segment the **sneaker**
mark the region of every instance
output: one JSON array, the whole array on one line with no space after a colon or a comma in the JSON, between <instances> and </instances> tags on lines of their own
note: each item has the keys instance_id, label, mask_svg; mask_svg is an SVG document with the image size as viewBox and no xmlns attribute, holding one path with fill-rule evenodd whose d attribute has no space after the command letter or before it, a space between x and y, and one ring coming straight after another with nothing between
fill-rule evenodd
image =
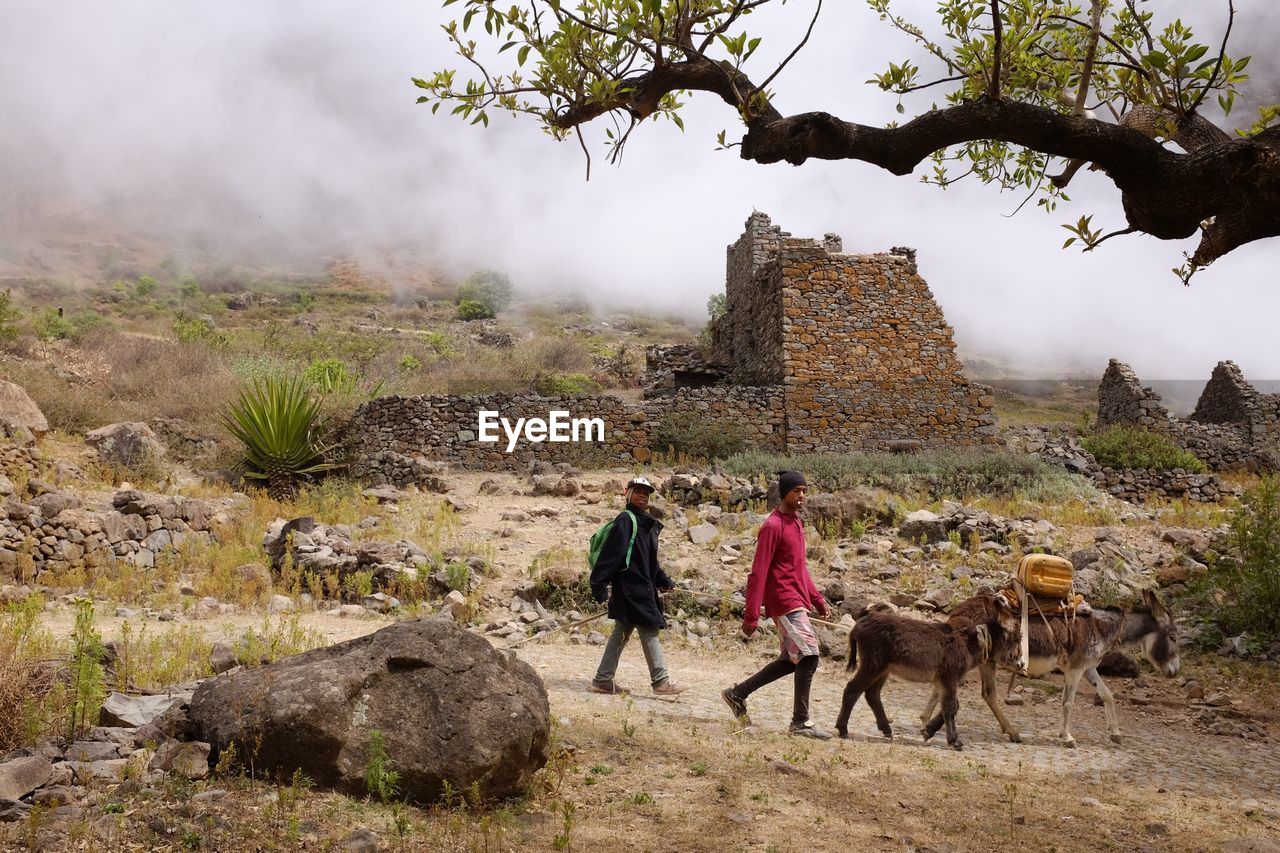
<instances>
[{"instance_id":1,"label":"sneaker","mask_svg":"<svg viewBox=\"0 0 1280 853\"><path fill-rule=\"evenodd\" d=\"M816 727L812 721L806 721L802 723L792 723L788 730L790 734L821 740L826 740L831 739L832 735Z\"/></svg>"},{"instance_id":2,"label":"sneaker","mask_svg":"<svg viewBox=\"0 0 1280 853\"><path fill-rule=\"evenodd\" d=\"M628 695L630 691L611 680L606 682L591 682L590 691L610 695Z\"/></svg>"},{"instance_id":3,"label":"sneaker","mask_svg":"<svg viewBox=\"0 0 1280 853\"><path fill-rule=\"evenodd\" d=\"M750 725L750 721L745 700L738 696L731 687L724 689L721 693L722 698L730 708L735 718L747 725Z\"/></svg>"},{"instance_id":4,"label":"sneaker","mask_svg":"<svg viewBox=\"0 0 1280 853\"><path fill-rule=\"evenodd\" d=\"M687 690L688 686L674 682L669 679L653 686L653 694L659 696L677 696Z\"/></svg>"}]
</instances>

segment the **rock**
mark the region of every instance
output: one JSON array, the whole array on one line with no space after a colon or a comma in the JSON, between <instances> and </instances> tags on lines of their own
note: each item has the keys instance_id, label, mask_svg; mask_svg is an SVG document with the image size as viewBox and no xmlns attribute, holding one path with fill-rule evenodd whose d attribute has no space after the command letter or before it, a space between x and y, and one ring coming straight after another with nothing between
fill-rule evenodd
<instances>
[{"instance_id":1,"label":"rock","mask_svg":"<svg viewBox=\"0 0 1280 853\"><path fill-rule=\"evenodd\" d=\"M187 779L198 780L206 778L209 772L210 743L201 742L190 742L170 741L161 745L151 760L148 769L172 773Z\"/></svg>"},{"instance_id":2,"label":"rock","mask_svg":"<svg viewBox=\"0 0 1280 853\"><path fill-rule=\"evenodd\" d=\"M1123 651L1113 650L1105 655L1099 663L1096 669L1100 675L1128 678L1136 678L1142 673L1136 659Z\"/></svg>"},{"instance_id":3,"label":"rock","mask_svg":"<svg viewBox=\"0 0 1280 853\"><path fill-rule=\"evenodd\" d=\"M359 827L347 835L340 844L340 850L346 853L379 853L383 848L380 837L373 831L367 828Z\"/></svg>"},{"instance_id":4,"label":"rock","mask_svg":"<svg viewBox=\"0 0 1280 853\"><path fill-rule=\"evenodd\" d=\"M12 823L26 820L32 807L24 802L4 799L0 799L0 823Z\"/></svg>"},{"instance_id":5,"label":"rock","mask_svg":"<svg viewBox=\"0 0 1280 853\"><path fill-rule=\"evenodd\" d=\"M124 779L129 761L123 758L87 762L65 762L72 769L75 785L88 785L98 780L102 780L110 782L118 782Z\"/></svg>"},{"instance_id":6,"label":"rock","mask_svg":"<svg viewBox=\"0 0 1280 853\"><path fill-rule=\"evenodd\" d=\"M292 657L261 667L217 676L198 685L188 713L201 739L213 744L213 758L230 743L252 743L261 738L257 762L267 772L301 770L319 784L362 796L370 730L382 731L404 795L423 805L437 801L447 780L455 791L467 791L474 783L483 799L518 795L546 760L550 725L547 691L530 665L494 649L488 641L440 618L394 624L369 635Z\"/></svg>"},{"instance_id":7,"label":"rock","mask_svg":"<svg viewBox=\"0 0 1280 853\"><path fill-rule=\"evenodd\" d=\"M26 429L38 438L50 429L46 418L39 408L22 387L8 381L0 380L0 409L4 419Z\"/></svg>"},{"instance_id":8,"label":"rock","mask_svg":"<svg viewBox=\"0 0 1280 853\"><path fill-rule=\"evenodd\" d=\"M455 512L460 513L471 511L476 509L475 505L470 503L458 496L451 494L445 496L443 503Z\"/></svg>"},{"instance_id":9,"label":"rock","mask_svg":"<svg viewBox=\"0 0 1280 853\"><path fill-rule=\"evenodd\" d=\"M271 596L268 606L268 613L284 613L296 610L297 606L295 602L288 596L280 594L276 594Z\"/></svg>"},{"instance_id":10,"label":"rock","mask_svg":"<svg viewBox=\"0 0 1280 853\"><path fill-rule=\"evenodd\" d=\"M32 794L31 799L34 804L55 808L62 805L70 804L78 798L76 790L64 785L48 785L39 789Z\"/></svg>"},{"instance_id":11,"label":"rock","mask_svg":"<svg viewBox=\"0 0 1280 853\"><path fill-rule=\"evenodd\" d=\"M465 596L457 590L453 590L445 596L445 605L454 620L460 622L465 619L467 611L467 604Z\"/></svg>"},{"instance_id":12,"label":"rock","mask_svg":"<svg viewBox=\"0 0 1280 853\"><path fill-rule=\"evenodd\" d=\"M919 543L922 539L927 543L939 542L947 539L947 523L945 519L930 511L921 509L909 514L899 526L899 534L902 538L914 543Z\"/></svg>"},{"instance_id":13,"label":"rock","mask_svg":"<svg viewBox=\"0 0 1280 853\"><path fill-rule=\"evenodd\" d=\"M102 706L100 713L100 724L104 726L140 727L150 722L173 705L189 701L191 692L175 693L171 695L133 696L112 692Z\"/></svg>"},{"instance_id":14,"label":"rock","mask_svg":"<svg viewBox=\"0 0 1280 853\"><path fill-rule=\"evenodd\" d=\"M402 493L396 488L389 486L379 486L381 487L368 488L364 489L361 493L363 497L373 500L379 504L397 503L402 497Z\"/></svg>"},{"instance_id":15,"label":"rock","mask_svg":"<svg viewBox=\"0 0 1280 853\"><path fill-rule=\"evenodd\" d=\"M1191 575L1191 570L1189 566L1177 564L1163 566L1156 571L1156 581L1159 586L1164 587L1179 583L1184 583L1190 579Z\"/></svg>"},{"instance_id":16,"label":"rock","mask_svg":"<svg viewBox=\"0 0 1280 853\"><path fill-rule=\"evenodd\" d=\"M231 646L225 642L215 642L212 647L210 653L210 669L216 675L227 671L237 665L235 653Z\"/></svg>"},{"instance_id":17,"label":"rock","mask_svg":"<svg viewBox=\"0 0 1280 853\"><path fill-rule=\"evenodd\" d=\"M243 589L253 597L258 597L272 588L272 574L268 567L259 563L252 563L242 565L234 569L234 574L242 581Z\"/></svg>"},{"instance_id":18,"label":"rock","mask_svg":"<svg viewBox=\"0 0 1280 853\"><path fill-rule=\"evenodd\" d=\"M10 760L0 764L0 800L17 800L50 781L53 775L53 766L45 757L38 755L31 755Z\"/></svg>"},{"instance_id":19,"label":"rock","mask_svg":"<svg viewBox=\"0 0 1280 853\"><path fill-rule=\"evenodd\" d=\"M89 431L85 437L86 443L93 447L104 461L129 468L164 459L166 455L164 446L151 428L143 422L121 422Z\"/></svg>"},{"instance_id":20,"label":"rock","mask_svg":"<svg viewBox=\"0 0 1280 853\"><path fill-rule=\"evenodd\" d=\"M713 524L707 523L703 523L689 528L688 533L689 538L692 543L699 546L704 546L710 544L719 534L718 528Z\"/></svg>"},{"instance_id":21,"label":"rock","mask_svg":"<svg viewBox=\"0 0 1280 853\"><path fill-rule=\"evenodd\" d=\"M70 761L85 762L114 759L121 757L118 744L108 742L76 742L66 749L65 754L66 759Z\"/></svg>"},{"instance_id":22,"label":"rock","mask_svg":"<svg viewBox=\"0 0 1280 853\"><path fill-rule=\"evenodd\" d=\"M606 639L603 634L597 631L590 631L586 636L586 640L589 645L598 646L604 645L606 643Z\"/></svg>"},{"instance_id":23,"label":"rock","mask_svg":"<svg viewBox=\"0 0 1280 853\"><path fill-rule=\"evenodd\" d=\"M74 509L79 507L81 503L79 498L72 493L57 491L49 491L30 500L28 505L36 509L40 516L46 519L51 519L67 509Z\"/></svg>"}]
</instances>

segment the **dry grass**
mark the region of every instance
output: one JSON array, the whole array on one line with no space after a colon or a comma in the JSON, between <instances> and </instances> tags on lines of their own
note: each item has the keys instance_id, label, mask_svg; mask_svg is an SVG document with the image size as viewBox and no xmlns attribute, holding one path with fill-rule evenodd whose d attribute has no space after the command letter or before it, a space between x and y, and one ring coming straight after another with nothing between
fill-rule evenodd
<instances>
[{"instance_id":1,"label":"dry grass","mask_svg":"<svg viewBox=\"0 0 1280 853\"><path fill-rule=\"evenodd\" d=\"M57 665L62 652L52 635L39 625L39 616L43 610L43 600L38 596L33 596L20 603L9 606L0 617L0 706L6 710L0 717L0 753L30 743L40 733L58 725L65 716L65 689L58 675Z\"/></svg>"}]
</instances>

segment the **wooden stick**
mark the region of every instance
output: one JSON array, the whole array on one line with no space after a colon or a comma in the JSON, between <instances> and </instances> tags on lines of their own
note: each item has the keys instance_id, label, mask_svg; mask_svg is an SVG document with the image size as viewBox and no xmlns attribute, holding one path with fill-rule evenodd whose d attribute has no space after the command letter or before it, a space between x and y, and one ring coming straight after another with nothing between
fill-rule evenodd
<instances>
[{"instance_id":1,"label":"wooden stick","mask_svg":"<svg viewBox=\"0 0 1280 853\"><path fill-rule=\"evenodd\" d=\"M603 612L576 622L559 626L549 631L524 638L514 643L509 643L506 648L513 648L531 640L544 638L565 629L578 627L600 619L606 616L608 612Z\"/></svg>"}]
</instances>

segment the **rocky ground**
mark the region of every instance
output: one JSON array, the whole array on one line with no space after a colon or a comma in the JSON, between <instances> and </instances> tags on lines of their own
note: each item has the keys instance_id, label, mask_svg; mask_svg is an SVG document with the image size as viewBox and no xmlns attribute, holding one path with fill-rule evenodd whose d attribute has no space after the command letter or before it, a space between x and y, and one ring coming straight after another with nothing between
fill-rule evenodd
<instances>
[{"instance_id":1,"label":"rocky ground","mask_svg":"<svg viewBox=\"0 0 1280 853\"><path fill-rule=\"evenodd\" d=\"M213 644L219 669L241 663L227 653L246 632L286 618L314 644L359 637L402 618L443 614L533 664L549 690L556 749L530 796L501 809L403 809L216 772L183 754L156 757L120 731L100 729L83 737L99 746L45 745L57 772L11 808L0 842L46 849L377 849L380 845L413 849L596 849L624 841L649 850L738 849L1273 849L1240 844L1280 834L1280 783L1275 686L1277 649L1186 658L1178 679L1114 677L1125 743L1111 744L1089 688L1082 686L1072 718L1078 749L1066 751L1055 740L1060 716L1056 681L1022 681L1010 696L1010 716L1026 734L1020 746L1004 740L972 683L963 688L959 726L967 748L957 754L940 743L922 744L914 731L924 689L895 682L884 693L900 739L882 743L864 706L854 712L852 741L813 743L784 735L790 692L780 684L752 699L753 728L735 727L717 694L775 653L771 630L745 645L735 637L736 616L766 495L757 485L701 470L662 470L663 562L683 589L668 605L673 628L663 635L670 667L692 689L675 702L651 698L639 650L627 649L619 679L636 691L626 700L587 693L607 622L565 627L595 611L578 586L589 533L615 513L628 471L582 473L543 468L529 475L447 472L444 495L376 489L342 520L314 515L311 529L283 538L284 518L264 521L253 537L263 556L239 577L271 588L249 606L234 595L202 595L201 579L179 572L166 595L99 602L97 627L105 639L119 638L125 624L191 628ZM810 509L810 568L846 625L871 605L888 605L924 618L983 587L1003 584L1020 553L1035 547L1070 556L1093 597L1120 596L1154 580L1170 594L1199 572L1220 518L1209 509L1174 517L1105 497L1052 520L1011 505L939 502L912 509L890 494L862 492L816 497ZM61 554L57 521L63 512L143 526L116 542L130 566L155 530L207 529L204 508L125 489L79 489L68 480L34 498L51 511L64 491L78 500L49 514L50 551ZM383 593L340 597L288 589L277 582L284 566L345 574L364 571ZM827 657L814 684L814 717L830 727L844 683L842 629L823 629ZM74 627L73 594L49 589L42 624L63 639ZM245 513L246 500L219 491L201 496L214 512ZM38 576L0 590L12 602L40 585Z\"/></svg>"}]
</instances>

